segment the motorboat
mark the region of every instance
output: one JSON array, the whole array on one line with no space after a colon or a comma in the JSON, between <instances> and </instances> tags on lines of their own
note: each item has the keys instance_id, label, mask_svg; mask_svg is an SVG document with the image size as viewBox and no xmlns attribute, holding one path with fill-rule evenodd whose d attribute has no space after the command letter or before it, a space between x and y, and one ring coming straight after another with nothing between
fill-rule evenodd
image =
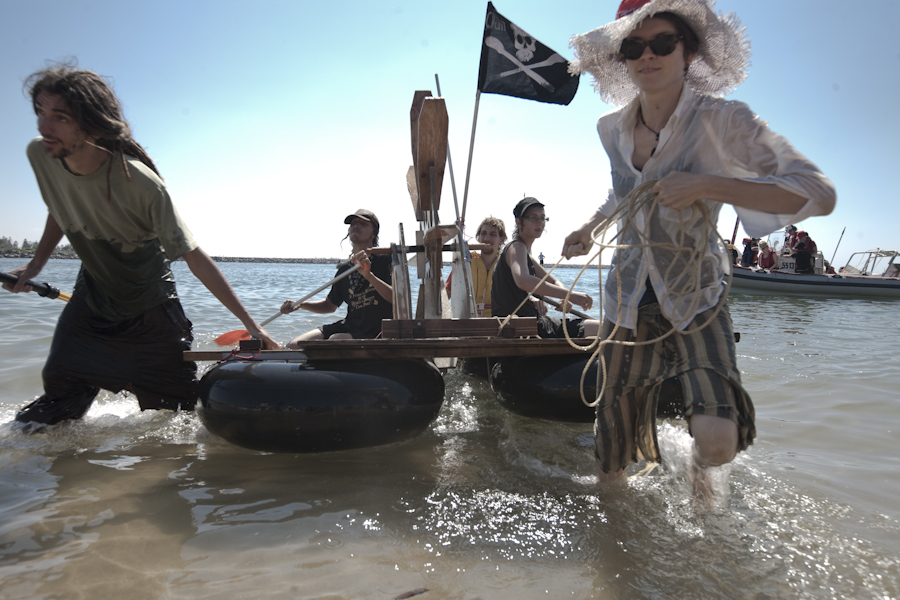
<instances>
[{"instance_id":1,"label":"motorboat","mask_svg":"<svg viewBox=\"0 0 900 600\"><path fill-rule=\"evenodd\" d=\"M833 273L826 272L821 252L817 253L814 273L796 273L794 260L788 256L781 256L778 268L768 270L755 267L733 266L732 291L740 293L797 294L807 296L900 298L900 255L897 251L877 249L853 253L845 266Z\"/></svg>"}]
</instances>

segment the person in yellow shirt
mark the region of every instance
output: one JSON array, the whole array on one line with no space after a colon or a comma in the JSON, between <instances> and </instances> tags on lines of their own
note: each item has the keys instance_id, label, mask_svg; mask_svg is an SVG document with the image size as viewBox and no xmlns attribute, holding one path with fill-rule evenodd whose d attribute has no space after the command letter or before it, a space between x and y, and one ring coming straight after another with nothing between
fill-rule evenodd
<instances>
[{"instance_id":1,"label":"person in yellow shirt","mask_svg":"<svg viewBox=\"0 0 900 600\"><path fill-rule=\"evenodd\" d=\"M479 254L474 252L471 255L471 267L477 317L491 317L491 291L493 271L500 249L506 241L507 237L505 226L502 220L494 217L487 217L481 223L476 231L475 239L481 244L487 244L492 246ZM451 277L447 276L446 289L450 295L451 287Z\"/></svg>"}]
</instances>

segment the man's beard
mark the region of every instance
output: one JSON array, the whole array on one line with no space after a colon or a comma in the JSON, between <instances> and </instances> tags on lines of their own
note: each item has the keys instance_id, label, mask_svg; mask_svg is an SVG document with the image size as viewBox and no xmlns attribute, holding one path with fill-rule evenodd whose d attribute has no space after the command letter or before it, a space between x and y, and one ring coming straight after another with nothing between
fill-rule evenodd
<instances>
[{"instance_id":1,"label":"man's beard","mask_svg":"<svg viewBox=\"0 0 900 600\"><path fill-rule=\"evenodd\" d=\"M50 158L59 159L64 159L71 155L72 153L71 149L64 147L60 147L59 149L53 150L49 148L46 149L46 153Z\"/></svg>"},{"instance_id":2,"label":"man's beard","mask_svg":"<svg viewBox=\"0 0 900 600\"><path fill-rule=\"evenodd\" d=\"M61 142L57 141L58 146L55 149L51 148L45 147L45 152L50 158L59 159L64 159L70 156L75 152L84 148L86 144L84 141L68 146Z\"/></svg>"}]
</instances>

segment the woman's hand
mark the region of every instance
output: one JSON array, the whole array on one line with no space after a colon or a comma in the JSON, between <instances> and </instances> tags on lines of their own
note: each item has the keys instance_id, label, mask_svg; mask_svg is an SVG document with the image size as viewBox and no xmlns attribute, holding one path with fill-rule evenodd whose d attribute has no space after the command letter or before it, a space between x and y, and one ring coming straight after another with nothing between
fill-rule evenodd
<instances>
[{"instance_id":1,"label":"woman's hand","mask_svg":"<svg viewBox=\"0 0 900 600\"><path fill-rule=\"evenodd\" d=\"M575 256L582 256L588 254L593 244L591 236L592 228L588 228L582 227L572 232L565 238L562 250L562 255L569 259Z\"/></svg>"},{"instance_id":2,"label":"woman's hand","mask_svg":"<svg viewBox=\"0 0 900 600\"><path fill-rule=\"evenodd\" d=\"M592 297L587 294L583 293L574 293L570 295L571 302L580 306L585 310L588 310L592 307L593 301Z\"/></svg>"},{"instance_id":3,"label":"woman's hand","mask_svg":"<svg viewBox=\"0 0 900 600\"><path fill-rule=\"evenodd\" d=\"M300 307L294 308L293 305L293 300L285 300L280 309L281 314L289 314L297 310Z\"/></svg>"},{"instance_id":4,"label":"woman's hand","mask_svg":"<svg viewBox=\"0 0 900 600\"><path fill-rule=\"evenodd\" d=\"M690 206L699 199L710 197L704 191L709 182L709 176L705 175L673 171L658 181L653 187L651 191L656 194L657 200L661 206L675 210L679 210Z\"/></svg>"},{"instance_id":5,"label":"woman's hand","mask_svg":"<svg viewBox=\"0 0 900 600\"><path fill-rule=\"evenodd\" d=\"M557 308L560 312L571 312L575 304L581 307L585 310L589 310L593 303L592 297L584 293L574 292L569 296L569 300L562 299Z\"/></svg>"},{"instance_id":6,"label":"woman's hand","mask_svg":"<svg viewBox=\"0 0 900 600\"><path fill-rule=\"evenodd\" d=\"M588 254L593 244L593 232L599 228L605 226L608 220L598 209L583 225L571 233L565 238L562 250L562 255L569 259L575 256L582 256Z\"/></svg>"}]
</instances>

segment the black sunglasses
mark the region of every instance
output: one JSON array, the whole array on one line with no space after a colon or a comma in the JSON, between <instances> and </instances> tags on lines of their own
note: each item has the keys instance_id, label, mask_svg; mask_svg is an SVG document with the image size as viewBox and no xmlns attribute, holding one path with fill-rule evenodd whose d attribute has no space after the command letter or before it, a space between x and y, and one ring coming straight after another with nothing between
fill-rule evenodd
<instances>
[{"instance_id":1,"label":"black sunglasses","mask_svg":"<svg viewBox=\"0 0 900 600\"><path fill-rule=\"evenodd\" d=\"M684 39L683 35L671 33L662 33L650 41L645 41L633 39L626 39L622 41L619 52L628 60L638 60L643 54L645 48L649 46L652 52L658 56L666 56L672 53L680 40Z\"/></svg>"}]
</instances>

